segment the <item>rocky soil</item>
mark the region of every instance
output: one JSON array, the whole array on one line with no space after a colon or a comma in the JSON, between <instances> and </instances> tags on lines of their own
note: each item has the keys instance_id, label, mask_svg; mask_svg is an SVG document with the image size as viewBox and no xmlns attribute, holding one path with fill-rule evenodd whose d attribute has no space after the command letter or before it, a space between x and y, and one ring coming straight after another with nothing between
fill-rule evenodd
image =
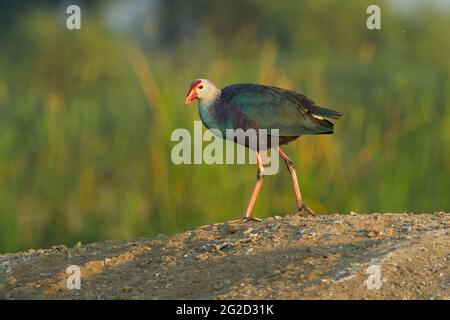
<instances>
[{"instance_id":1,"label":"rocky soil","mask_svg":"<svg viewBox=\"0 0 450 320\"><path fill-rule=\"evenodd\" d=\"M238 221L209 225L179 234L145 239L107 241L85 245L79 243L70 249L60 244L49 249L30 250L26 252L0 255L0 299L450 299L450 214L378 214L362 215L353 213L348 215L330 215L315 217L290 216L269 218L261 222L245 223ZM80 266L81 289L68 289L67 284L69 275L66 271L70 265Z\"/></svg>"}]
</instances>

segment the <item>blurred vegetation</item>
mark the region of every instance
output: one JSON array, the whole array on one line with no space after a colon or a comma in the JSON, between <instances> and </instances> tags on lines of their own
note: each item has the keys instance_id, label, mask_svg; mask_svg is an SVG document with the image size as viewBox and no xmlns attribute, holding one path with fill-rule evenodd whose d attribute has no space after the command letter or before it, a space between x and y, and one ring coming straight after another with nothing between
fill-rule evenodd
<instances>
[{"instance_id":1,"label":"blurred vegetation","mask_svg":"<svg viewBox=\"0 0 450 320\"><path fill-rule=\"evenodd\" d=\"M254 165L173 165L170 159L172 130L182 127L193 130L193 120L199 120L196 107L184 107L184 98L191 80L204 76L222 87L235 82L257 82L292 88L314 99L319 105L330 106L344 113L344 118L336 123L336 134L331 136L306 136L284 149L296 163L304 199L316 212L432 212L450 209L450 78L450 13L428 5L407 15L395 10L385 1L193 1L171 0L154 2L146 17L137 20L130 30L111 27L102 16L114 2L82 3L82 31L68 31L65 27L65 2L43 1L39 7L29 0L1 6L0 53L0 252L64 243L70 245L105 239L127 238L177 232L203 224L241 217L254 184L256 169ZM255 209L256 217L294 213L295 203L288 173L282 167L278 175L267 177ZM372 32L366 28L366 7L376 2L382 7L382 30Z\"/></svg>"}]
</instances>

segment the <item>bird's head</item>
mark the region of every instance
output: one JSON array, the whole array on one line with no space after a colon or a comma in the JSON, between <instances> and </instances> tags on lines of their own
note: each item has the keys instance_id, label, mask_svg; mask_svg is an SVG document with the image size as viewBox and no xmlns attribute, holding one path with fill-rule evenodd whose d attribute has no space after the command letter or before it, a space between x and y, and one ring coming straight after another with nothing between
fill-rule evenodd
<instances>
[{"instance_id":1,"label":"bird's head","mask_svg":"<svg viewBox=\"0 0 450 320\"><path fill-rule=\"evenodd\" d=\"M191 103L197 99L201 100L202 99L208 100L216 98L220 94L220 90L212 83L208 80L204 79L198 79L193 81L186 97L185 101L186 105Z\"/></svg>"}]
</instances>

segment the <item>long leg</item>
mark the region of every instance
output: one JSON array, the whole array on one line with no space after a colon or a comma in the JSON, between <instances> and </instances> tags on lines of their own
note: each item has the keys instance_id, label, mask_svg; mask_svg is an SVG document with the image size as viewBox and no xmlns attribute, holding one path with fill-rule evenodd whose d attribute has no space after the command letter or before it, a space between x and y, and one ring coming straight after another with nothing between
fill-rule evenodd
<instances>
[{"instance_id":1,"label":"long leg","mask_svg":"<svg viewBox=\"0 0 450 320\"><path fill-rule=\"evenodd\" d=\"M315 213L309 208L303 202L298 182L296 171L293 163L285 153L278 147L276 149L280 156L285 162L288 169L290 173L294 189L298 211L296 212L301 215L305 212L305 211L313 215L315 215Z\"/></svg>"},{"instance_id":2,"label":"long leg","mask_svg":"<svg viewBox=\"0 0 450 320\"><path fill-rule=\"evenodd\" d=\"M264 168L262 162L261 156L260 156L259 152L256 152L256 156L258 168L257 173L257 181L247 207L244 219L248 221L249 220L260 220L258 219L253 217L252 214L253 208L263 183Z\"/></svg>"}]
</instances>

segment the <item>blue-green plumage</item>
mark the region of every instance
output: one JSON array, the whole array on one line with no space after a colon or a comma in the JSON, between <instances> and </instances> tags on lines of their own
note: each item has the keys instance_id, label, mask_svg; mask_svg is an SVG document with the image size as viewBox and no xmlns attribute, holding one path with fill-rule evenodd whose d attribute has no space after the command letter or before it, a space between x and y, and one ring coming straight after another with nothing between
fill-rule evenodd
<instances>
[{"instance_id":1,"label":"blue-green plumage","mask_svg":"<svg viewBox=\"0 0 450 320\"><path fill-rule=\"evenodd\" d=\"M199 101L199 114L205 126L210 129L219 129L224 136L226 129L267 129L269 133L273 129L278 129L279 145L284 144L306 134L328 134L333 133L333 123L323 117L338 119L341 115L339 112L317 106L310 100L300 93L275 87L255 84L236 84L223 88L218 95L211 99Z\"/></svg>"}]
</instances>

